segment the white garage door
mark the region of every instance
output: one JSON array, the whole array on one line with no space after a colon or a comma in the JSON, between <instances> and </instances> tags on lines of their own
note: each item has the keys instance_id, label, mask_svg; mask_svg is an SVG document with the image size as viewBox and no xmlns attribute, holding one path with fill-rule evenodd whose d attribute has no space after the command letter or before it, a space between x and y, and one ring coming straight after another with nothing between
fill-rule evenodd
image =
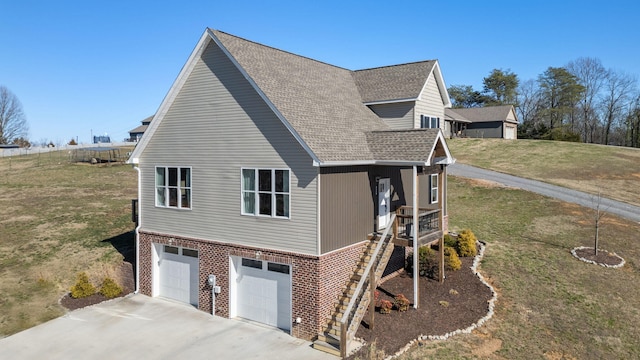
<instances>
[{"instance_id":1,"label":"white garage door","mask_svg":"<svg viewBox=\"0 0 640 360\"><path fill-rule=\"evenodd\" d=\"M290 266L271 262L242 258L237 269L237 316L287 330L291 329L291 285Z\"/></svg>"},{"instance_id":2,"label":"white garage door","mask_svg":"<svg viewBox=\"0 0 640 360\"><path fill-rule=\"evenodd\" d=\"M507 126L506 129L505 139L516 139L516 129L515 127Z\"/></svg>"},{"instance_id":3,"label":"white garage door","mask_svg":"<svg viewBox=\"0 0 640 360\"><path fill-rule=\"evenodd\" d=\"M163 245L160 253L159 272L160 296L187 303L198 306L198 252L195 250Z\"/></svg>"}]
</instances>

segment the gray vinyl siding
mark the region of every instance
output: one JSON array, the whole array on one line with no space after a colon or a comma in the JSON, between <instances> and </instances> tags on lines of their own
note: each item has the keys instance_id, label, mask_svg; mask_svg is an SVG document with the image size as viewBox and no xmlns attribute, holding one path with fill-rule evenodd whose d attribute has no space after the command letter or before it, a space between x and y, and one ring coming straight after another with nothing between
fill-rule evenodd
<instances>
[{"instance_id":1,"label":"gray vinyl siding","mask_svg":"<svg viewBox=\"0 0 640 360\"><path fill-rule=\"evenodd\" d=\"M471 123L467 125L467 129L465 131L465 136L476 138L503 138L503 121L495 121L493 122L483 122Z\"/></svg>"},{"instance_id":2,"label":"gray vinyl siding","mask_svg":"<svg viewBox=\"0 0 640 360\"><path fill-rule=\"evenodd\" d=\"M431 74L427 81L420 100L416 101L415 110L414 125L415 129L420 127L420 116L423 115L440 118L440 128L444 130L444 104L434 76Z\"/></svg>"},{"instance_id":3,"label":"gray vinyl siding","mask_svg":"<svg viewBox=\"0 0 640 360\"><path fill-rule=\"evenodd\" d=\"M334 250L365 240L367 236L376 230L376 220L378 209L378 202L376 178L389 178L391 185L391 211L395 211L398 207L412 204L413 188L413 172L411 167L355 166L351 167L321 168L321 193L321 252L325 253ZM437 208L441 202L434 205L429 204L429 178L428 174L439 171L437 167L425 168L425 173L419 173L419 207Z\"/></svg>"},{"instance_id":4,"label":"gray vinyl siding","mask_svg":"<svg viewBox=\"0 0 640 360\"><path fill-rule=\"evenodd\" d=\"M414 106L415 102L411 101L409 102L405 102L385 104L370 105L369 108L389 125L391 129L395 130L410 129L414 127Z\"/></svg>"},{"instance_id":5,"label":"gray vinyl siding","mask_svg":"<svg viewBox=\"0 0 640 360\"><path fill-rule=\"evenodd\" d=\"M140 157L142 191L141 204L141 226L145 231L309 254L318 254L317 223L317 183L318 169L312 166L312 160L232 63L212 41L205 51ZM241 167L270 168L289 168L291 177L290 202L290 219L283 219L241 215ZM192 168L192 210L181 210L155 207L154 166L187 166Z\"/></svg>"}]
</instances>

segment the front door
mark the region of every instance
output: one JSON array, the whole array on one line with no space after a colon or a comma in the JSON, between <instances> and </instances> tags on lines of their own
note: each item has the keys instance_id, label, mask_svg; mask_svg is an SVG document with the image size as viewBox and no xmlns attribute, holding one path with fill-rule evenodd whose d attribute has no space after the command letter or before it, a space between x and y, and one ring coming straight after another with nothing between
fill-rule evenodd
<instances>
[{"instance_id":1,"label":"front door","mask_svg":"<svg viewBox=\"0 0 640 360\"><path fill-rule=\"evenodd\" d=\"M379 202L378 213L378 230L385 229L388 225L390 218L390 178L381 178L378 183L378 198Z\"/></svg>"}]
</instances>

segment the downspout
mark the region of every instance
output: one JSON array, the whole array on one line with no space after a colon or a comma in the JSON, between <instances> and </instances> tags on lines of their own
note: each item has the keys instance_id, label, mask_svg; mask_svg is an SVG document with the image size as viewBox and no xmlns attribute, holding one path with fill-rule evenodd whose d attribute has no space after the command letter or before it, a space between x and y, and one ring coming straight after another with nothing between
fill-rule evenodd
<instances>
[{"instance_id":1,"label":"downspout","mask_svg":"<svg viewBox=\"0 0 640 360\"><path fill-rule=\"evenodd\" d=\"M140 254L139 230L141 227L142 218L141 213L141 177L141 171L139 167L134 165L134 169L137 171L138 181L138 220L137 225L135 229L135 243L136 265L135 263L136 272L135 287L134 294L138 294L140 289L140 269L139 252Z\"/></svg>"},{"instance_id":2,"label":"downspout","mask_svg":"<svg viewBox=\"0 0 640 360\"><path fill-rule=\"evenodd\" d=\"M413 226L412 224L413 232L413 274L414 282L413 286L414 292L414 308L417 309L419 302L419 294L418 283L419 279L418 242L419 223L418 222L418 181L417 166L414 164L412 174L413 172L413 189L412 193Z\"/></svg>"}]
</instances>

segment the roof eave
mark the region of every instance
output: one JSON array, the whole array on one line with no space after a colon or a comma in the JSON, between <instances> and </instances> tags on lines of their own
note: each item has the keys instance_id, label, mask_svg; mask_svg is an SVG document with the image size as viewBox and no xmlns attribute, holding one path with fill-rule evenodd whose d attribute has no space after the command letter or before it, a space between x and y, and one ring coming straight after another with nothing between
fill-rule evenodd
<instances>
[{"instance_id":1,"label":"roof eave","mask_svg":"<svg viewBox=\"0 0 640 360\"><path fill-rule=\"evenodd\" d=\"M376 101L364 102L363 104L368 106L371 105L388 104L405 102L416 101L419 99L417 98L404 98L400 99L384 100Z\"/></svg>"}]
</instances>

